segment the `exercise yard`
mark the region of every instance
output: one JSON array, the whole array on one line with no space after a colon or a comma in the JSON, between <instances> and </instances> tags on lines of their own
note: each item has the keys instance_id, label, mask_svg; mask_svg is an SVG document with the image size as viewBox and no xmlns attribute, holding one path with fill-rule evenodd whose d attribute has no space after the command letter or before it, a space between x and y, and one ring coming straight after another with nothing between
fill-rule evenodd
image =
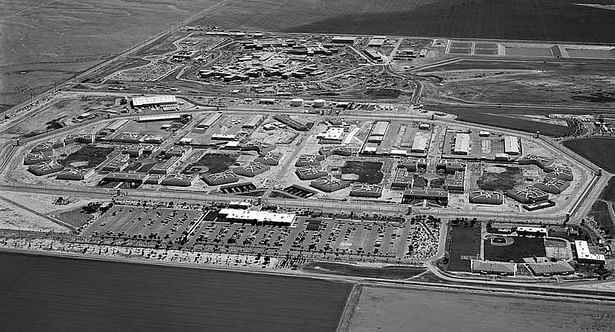
<instances>
[{"instance_id":1,"label":"exercise yard","mask_svg":"<svg viewBox=\"0 0 615 332\"><path fill-rule=\"evenodd\" d=\"M503 191L513 189L517 185L524 183L521 169L517 167L512 167L492 166L486 168L481 178L476 182L480 189L492 191Z\"/></svg>"},{"instance_id":2,"label":"exercise yard","mask_svg":"<svg viewBox=\"0 0 615 332\"><path fill-rule=\"evenodd\" d=\"M369 184L379 184L383 178L383 174L381 170L383 164L381 162L361 161L347 161L341 169L342 175L345 176L352 175L356 175L356 181L359 182Z\"/></svg>"},{"instance_id":3,"label":"exercise yard","mask_svg":"<svg viewBox=\"0 0 615 332\"><path fill-rule=\"evenodd\" d=\"M234 155L225 154L217 153L212 153L210 154L205 154L197 161L188 166L184 171L184 173L202 173L213 174L223 172L229 169L237 160L238 156Z\"/></svg>"}]
</instances>

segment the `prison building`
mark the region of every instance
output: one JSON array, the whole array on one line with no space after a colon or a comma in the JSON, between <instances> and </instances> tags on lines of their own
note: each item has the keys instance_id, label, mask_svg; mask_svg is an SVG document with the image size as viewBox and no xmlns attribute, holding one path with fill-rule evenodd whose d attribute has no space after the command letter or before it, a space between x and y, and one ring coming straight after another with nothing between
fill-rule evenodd
<instances>
[{"instance_id":1,"label":"prison building","mask_svg":"<svg viewBox=\"0 0 615 332\"><path fill-rule=\"evenodd\" d=\"M471 262L471 271L475 273L487 274L508 275L515 275L517 271L517 266L515 263L511 263L491 261L487 261L472 259Z\"/></svg>"},{"instance_id":2,"label":"prison building","mask_svg":"<svg viewBox=\"0 0 615 332\"><path fill-rule=\"evenodd\" d=\"M412 145L411 152L416 153L424 153L427 151L427 147L429 139L429 136L421 133L417 133L414 137Z\"/></svg>"},{"instance_id":3,"label":"prison building","mask_svg":"<svg viewBox=\"0 0 615 332\"><path fill-rule=\"evenodd\" d=\"M535 187L531 186L527 186L527 187L515 189L511 189L506 191L506 195L511 198L521 203L526 204L531 204L546 201L549 199L549 194Z\"/></svg>"},{"instance_id":4,"label":"prison building","mask_svg":"<svg viewBox=\"0 0 615 332\"><path fill-rule=\"evenodd\" d=\"M368 49L370 48L366 49L365 48L364 52L367 56L370 59L374 61L379 62L383 61L383 59L382 54L381 54L377 51L373 49Z\"/></svg>"},{"instance_id":5,"label":"prison building","mask_svg":"<svg viewBox=\"0 0 615 332\"><path fill-rule=\"evenodd\" d=\"M574 179L572 170L570 167L558 165L559 166L552 167L548 167L544 168L545 172L548 172L545 176L549 178L555 178L561 180L567 181L571 181Z\"/></svg>"},{"instance_id":6,"label":"prison building","mask_svg":"<svg viewBox=\"0 0 615 332\"><path fill-rule=\"evenodd\" d=\"M353 183L351 189L350 196L357 197L364 197L377 198L381 196L383 188L381 185L372 184L358 183Z\"/></svg>"},{"instance_id":7,"label":"prison building","mask_svg":"<svg viewBox=\"0 0 615 332\"><path fill-rule=\"evenodd\" d=\"M546 157L532 154L528 154L530 155L525 155L518 160L519 165L535 165L541 168L542 169L548 168L553 164L554 160L551 158Z\"/></svg>"},{"instance_id":8,"label":"prison building","mask_svg":"<svg viewBox=\"0 0 615 332\"><path fill-rule=\"evenodd\" d=\"M130 156L127 154L122 153L118 153L107 162L101 167L101 171L106 172L119 172L124 170L129 164Z\"/></svg>"},{"instance_id":9,"label":"prison building","mask_svg":"<svg viewBox=\"0 0 615 332\"><path fill-rule=\"evenodd\" d=\"M180 120L182 115L183 114L178 114L175 113L171 114L157 114L140 116L137 118L137 122L146 122L163 121L167 121Z\"/></svg>"},{"instance_id":10,"label":"prison building","mask_svg":"<svg viewBox=\"0 0 615 332\"><path fill-rule=\"evenodd\" d=\"M94 174L94 169L65 169L56 175L56 179L60 180L64 180L79 181L87 179L89 177Z\"/></svg>"},{"instance_id":11,"label":"prison building","mask_svg":"<svg viewBox=\"0 0 615 332\"><path fill-rule=\"evenodd\" d=\"M224 172L202 175L202 179L207 185L212 186L222 185L232 183L239 182L239 177L232 171L224 171Z\"/></svg>"},{"instance_id":12,"label":"prison building","mask_svg":"<svg viewBox=\"0 0 615 332\"><path fill-rule=\"evenodd\" d=\"M103 180L113 182L125 182L129 183L140 184L144 183L148 176L148 174L140 173L116 172L112 172L107 174L103 177Z\"/></svg>"},{"instance_id":13,"label":"prison building","mask_svg":"<svg viewBox=\"0 0 615 332\"><path fill-rule=\"evenodd\" d=\"M455 135L455 140L453 149L453 153L455 154L466 155L469 153L470 143L470 135L466 133L459 133Z\"/></svg>"},{"instance_id":14,"label":"prison building","mask_svg":"<svg viewBox=\"0 0 615 332\"><path fill-rule=\"evenodd\" d=\"M273 116L274 119L288 126L293 129L300 131L307 131L312 127L307 124L291 118L291 117L285 114L277 114Z\"/></svg>"},{"instance_id":15,"label":"prison building","mask_svg":"<svg viewBox=\"0 0 615 332\"><path fill-rule=\"evenodd\" d=\"M499 205L503 204L503 194L499 192L480 190L474 190L469 193L469 202L475 204L484 204Z\"/></svg>"},{"instance_id":16,"label":"prison building","mask_svg":"<svg viewBox=\"0 0 615 332\"><path fill-rule=\"evenodd\" d=\"M304 166L306 167L301 167L297 168L295 172L300 180L312 180L327 176L328 174L327 172L323 170L318 167L312 166Z\"/></svg>"},{"instance_id":17,"label":"prison building","mask_svg":"<svg viewBox=\"0 0 615 332\"><path fill-rule=\"evenodd\" d=\"M198 177L194 175L174 174L170 174L165 177L161 182L160 180L160 184L164 186L171 186L188 187L192 185L196 180Z\"/></svg>"},{"instance_id":18,"label":"prison building","mask_svg":"<svg viewBox=\"0 0 615 332\"><path fill-rule=\"evenodd\" d=\"M599 264L603 264L605 261L605 255L600 254L596 254L591 252L587 241L575 240L574 243L574 247L576 254L577 261L580 263Z\"/></svg>"},{"instance_id":19,"label":"prison building","mask_svg":"<svg viewBox=\"0 0 615 332\"><path fill-rule=\"evenodd\" d=\"M325 160L325 156L321 155L300 155L295 164L295 167L314 166L320 166L320 162L324 160Z\"/></svg>"},{"instance_id":20,"label":"prison building","mask_svg":"<svg viewBox=\"0 0 615 332\"><path fill-rule=\"evenodd\" d=\"M412 189L408 189L404 192L402 200L402 204L412 204L417 201L421 201L425 200L437 202L440 205L444 206L448 205L449 195L448 191L441 189L418 189L414 188Z\"/></svg>"},{"instance_id":21,"label":"prison building","mask_svg":"<svg viewBox=\"0 0 615 332\"><path fill-rule=\"evenodd\" d=\"M569 263L562 261L556 262L531 263L526 264L530 271L536 276L545 276L562 275L566 275L573 274L575 271L573 267Z\"/></svg>"},{"instance_id":22,"label":"prison building","mask_svg":"<svg viewBox=\"0 0 615 332\"><path fill-rule=\"evenodd\" d=\"M456 172L454 175L446 177L443 184L443 188L444 188L451 192L464 192L465 190L465 172L461 171L460 172Z\"/></svg>"},{"instance_id":23,"label":"prison building","mask_svg":"<svg viewBox=\"0 0 615 332\"><path fill-rule=\"evenodd\" d=\"M28 153L24 158L23 164L26 165L33 165L41 163L50 162L52 158L50 154L48 153L42 152L39 152L35 153Z\"/></svg>"},{"instance_id":24,"label":"prison building","mask_svg":"<svg viewBox=\"0 0 615 332\"><path fill-rule=\"evenodd\" d=\"M391 184L391 189L404 190L410 187L412 184L414 176L414 173L410 172L407 168L403 167L398 167L395 174L394 178Z\"/></svg>"},{"instance_id":25,"label":"prison building","mask_svg":"<svg viewBox=\"0 0 615 332\"><path fill-rule=\"evenodd\" d=\"M336 178L330 175L311 181L310 186L325 192L332 192L347 188L350 186L350 182Z\"/></svg>"},{"instance_id":26,"label":"prison building","mask_svg":"<svg viewBox=\"0 0 615 332\"><path fill-rule=\"evenodd\" d=\"M279 165L279 163L283 156L283 154L279 152L274 152L270 151L264 155L255 159L255 163L256 162L262 163L266 165L275 166Z\"/></svg>"},{"instance_id":27,"label":"prison building","mask_svg":"<svg viewBox=\"0 0 615 332\"><path fill-rule=\"evenodd\" d=\"M171 171L180 165L182 161L180 157L176 156L172 157L164 160L154 165L149 171L149 173L154 174L166 174L171 173Z\"/></svg>"},{"instance_id":28,"label":"prison building","mask_svg":"<svg viewBox=\"0 0 615 332\"><path fill-rule=\"evenodd\" d=\"M342 142L343 135L345 130L343 127L328 127L326 131L317 135L320 144L341 144Z\"/></svg>"},{"instance_id":29,"label":"prison building","mask_svg":"<svg viewBox=\"0 0 615 332\"><path fill-rule=\"evenodd\" d=\"M504 139L504 153L511 155L519 155L521 151L521 145L520 140L518 137L514 136L505 136Z\"/></svg>"},{"instance_id":30,"label":"prison building","mask_svg":"<svg viewBox=\"0 0 615 332\"><path fill-rule=\"evenodd\" d=\"M375 137L379 136L381 137L385 136L389 128L390 123L387 121L377 121L373 126L370 135Z\"/></svg>"},{"instance_id":31,"label":"prison building","mask_svg":"<svg viewBox=\"0 0 615 332\"><path fill-rule=\"evenodd\" d=\"M28 167L28 171L36 176L41 176L50 174L58 172L64 169L64 166L60 164L55 161L51 161L49 162L45 162L34 165L32 165Z\"/></svg>"},{"instance_id":32,"label":"prison building","mask_svg":"<svg viewBox=\"0 0 615 332\"><path fill-rule=\"evenodd\" d=\"M548 193L555 194L559 194L566 190L570 186L570 182L568 181L561 180L557 178L553 178L545 177L541 181L532 185L535 187Z\"/></svg>"},{"instance_id":33,"label":"prison building","mask_svg":"<svg viewBox=\"0 0 615 332\"><path fill-rule=\"evenodd\" d=\"M248 177L253 177L266 172L270 169L267 165L257 162L252 162L246 165L237 167L233 169L233 172L239 175L245 176Z\"/></svg>"},{"instance_id":34,"label":"prison building","mask_svg":"<svg viewBox=\"0 0 615 332\"><path fill-rule=\"evenodd\" d=\"M332 43L337 44L354 44L357 38L356 37L348 36L334 36L331 41Z\"/></svg>"},{"instance_id":35,"label":"prison building","mask_svg":"<svg viewBox=\"0 0 615 332\"><path fill-rule=\"evenodd\" d=\"M247 121L242 124L242 128L249 129L255 129L264 121L265 117L262 115L253 115L255 116L251 116Z\"/></svg>"},{"instance_id":36,"label":"prison building","mask_svg":"<svg viewBox=\"0 0 615 332\"><path fill-rule=\"evenodd\" d=\"M218 112L214 113L210 113L202 120L196 125L195 129L197 130L204 131L208 129L212 126L222 117L222 113L221 112Z\"/></svg>"},{"instance_id":37,"label":"prison building","mask_svg":"<svg viewBox=\"0 0 615 332\"><path fill-rule=\"evenodd\" d=\"M337 146L324 146L319 149L319 154L326 156L334 155L345 156L350 156L357 153L351 147L339 145L335 145Z\"/></svg>"}]
</instances>

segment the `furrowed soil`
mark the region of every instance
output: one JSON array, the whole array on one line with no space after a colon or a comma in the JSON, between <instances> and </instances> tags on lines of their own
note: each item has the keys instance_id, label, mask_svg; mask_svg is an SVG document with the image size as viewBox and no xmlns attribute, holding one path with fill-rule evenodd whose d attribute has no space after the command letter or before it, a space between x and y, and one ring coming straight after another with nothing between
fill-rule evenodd
<instances>
[{"instance_id":1,"label":"furrowed soil","mask_svg":"<svg viewBox=\"0 0 615 332\"><path fill-rule=\"evenodd\" d=\"M455 331L459 332L492 331L514 332L521 331L610 331L615 324L615 312L612 306L602 304L569 302L497 295L484 295L459 292L441 292L429 290L411 290L364 287L350 323L350 330L354 332L373 331Z\"/></svg>"},{"instance_id":2,"label":"furrowed soil","mask_svg":"<svg viewBox=\"0 0 615 332\"><path fill-rule=\"evenodd\" d=\"M311 279L138 264L97 261L8 253L0 253L0 263L4 268L0 272L0 293L4 295L0 305L0 329L4 331L245 331L335 331L351 288L351 284Z\"/></svg>"}]
</instances>

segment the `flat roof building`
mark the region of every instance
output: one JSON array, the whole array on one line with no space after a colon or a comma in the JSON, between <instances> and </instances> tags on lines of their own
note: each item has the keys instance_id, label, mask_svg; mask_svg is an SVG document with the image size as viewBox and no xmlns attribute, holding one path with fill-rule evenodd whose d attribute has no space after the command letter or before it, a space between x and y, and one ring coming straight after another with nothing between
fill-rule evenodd
<instances>
[{"instance_id":1,"label":"flat roof building","mask_svg":"<svg viewBox=\"0 0 615 332\"><path fill-rule=\"evenodd\" d=\"M417 133L414 137L412 145L411 152L419 153L423 153L426 152L429 138L427 135L421 133Z\"/></svg>"},{"instance_id":2,"label":"flat roof building","mask_svg":"<svg viewBox=\"0 0 615 332\"><path fill-rule=\"evenodd\" d=\"M516 155L520 154L520 141L518 137L514 136L505 136L504 139L504 152L507 154Z\"/></svg>"},{"instance_id":3,"label":"flat roof building","mask_svg":"<svg viewBox=\"0 0 615 332\"><path fill-rule=\"evenodd\" d=\"M234 209L226 208L219 210L218 215L229 221L241 222L253 224L274 225L291 226L296 217L296 214L279 213L275 213L267 211L260 211L241 209Z\"/></svg>"},{"instance_id":4,"label":"flat roof building","mask_svg":"<svg viewBox=\"0 0 615 332\"><path fill-rule=\"evenodd\" d=\"M132 97L131 102L133 107L141 107L152 106L163 105L176 104L178 99L173 95L160 95L158 96L148 96Z\"/></svg>"},{"instance_id":5,"label":"flat roof building","mask_svg":"<svg viewBox=\"0 0 615 332\"><path fill-rule=\"evenodd\" d=\"M378 121L373 125L372 130L370 136L385 136L390 124L388 121Z\"/></svg>"},{"instance_id":6,"label":"flat roof building","mask_svg":"<svg viewBox=\"0 0 615 332\"><path fill-rule=\"evenodd\" d=\"M591 253L589 246L587 241L575 240L574 243L575 249L577 256L577 261L581 263L587 263L600 264L605 262L605 255Z\"/></svg>"},{"instance_id":7,"label":"flat roof building","mask_svg":"<svg viewBox=\"0 0 615 332\"><path fill-rule=\"evenodd\" d=\"M469 153L470 135L466 133L460 133L456 134L455 139L453 151L454 154L461 154L466 155Z\"/></svg>"}]
</instances>

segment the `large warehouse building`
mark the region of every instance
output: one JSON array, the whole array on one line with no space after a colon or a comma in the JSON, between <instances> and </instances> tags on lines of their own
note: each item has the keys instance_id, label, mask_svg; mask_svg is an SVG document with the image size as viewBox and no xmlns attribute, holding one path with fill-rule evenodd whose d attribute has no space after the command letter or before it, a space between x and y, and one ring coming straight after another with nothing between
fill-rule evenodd
<instances>
[{"instance_id":1,"label":"large warehouse building","mask_svg":"<svg viewBox=\"0 0 615 332\"><path fill-rule=\"evenodd\" d=\"M429 138L427 135L421 134L420 133L415 135L412 145L411 152L419 153L423 153L426 152Z\"/></svg>"},{"instance_id":2,"label":"large warehouse building","mask_svg":"<svg viewBox=\"0 0 615 332\"><path fill-rule=\"evenodd\" d=\"M455 137L455 139L453 151L454 154L459 154L466 155L469 153L470 135L466 133L458 133Z\"/></svg>"},{"instance_id":3,"label":"large warehouse building","mask_svg":"<svg viewBox=\"0 0 615 332\"><path fill-rule=\"evenodd\" d=\"M504 139L504 151L506 154L513 155L519 155L521 150L520 145L520 141L518 137L512 136L505 136Z\"/></svg>"}]
</instances>

